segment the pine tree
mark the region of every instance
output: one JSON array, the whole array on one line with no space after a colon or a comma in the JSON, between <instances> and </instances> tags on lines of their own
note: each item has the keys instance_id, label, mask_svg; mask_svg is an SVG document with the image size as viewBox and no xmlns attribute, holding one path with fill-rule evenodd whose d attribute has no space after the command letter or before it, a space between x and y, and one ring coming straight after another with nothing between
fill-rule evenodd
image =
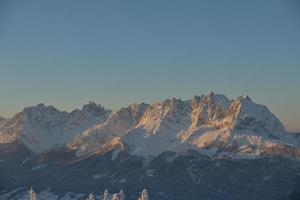
<instances>
[{"instance_id":1,"label":"pine tree","mask_svg":"<svg viewBox=\"0 0 300 200\"><path fill-rule=\"evenodd\" d=\"M36 200L36 194L33 189L32 186L29 192L29 200Z\"/></svg>"},{"instance_id":2,"label":"pine tree","mask_svg":"<svg viewBox=\"0 0 300 200\"><path fill-rule=\"evenodd\" d=\"M89 196L87 199L88 200L95 200L95 198L93 194L91 192Z\"/></svg>"},{"instance_id":3,"label":"pine tree","mask_svg":"<svg viewBox=\"0 0 300 200\"><path fill-rule=\"evenodd\" d=\"M107 190L105 189L102 200L109 200L109 196L110 196Z\"/></svg>"},{"instance_id":4,"label":"pine tree","mask_svg":"<svg viewBox=\"0 0 300 200\"><path fill-rule=\"evenodd\" d=\"M120 200L125 200L125 195L123 191L123 189L121 189L120 193L119 191L119 196Z\"/></svg>"}]
</instances>

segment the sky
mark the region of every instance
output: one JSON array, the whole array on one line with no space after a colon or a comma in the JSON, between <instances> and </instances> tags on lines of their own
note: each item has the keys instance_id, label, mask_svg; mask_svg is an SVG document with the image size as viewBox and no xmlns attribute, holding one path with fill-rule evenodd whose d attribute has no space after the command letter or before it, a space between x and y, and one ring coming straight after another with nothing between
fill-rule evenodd
<instances>
[{"instance_id":1,"label":"sky","mask_svg":"<svg viewBox=\"0 0 300 200\"><path fill-rule=\"evenodd\" d=\"M144 102L151 103L173 97L188 99L196 95L206 94L212 91L225 94L231 99L247 94L256 102L266 105L284 124L289 131L300 131L300 3L295 0L218 0L197 1L185 0L127 0L91 0L87 1L71 0L0 0L0 116L11 117L26 106L35 105L42 102L48 105L53 105L59 109L70 111L90 101L94 101L114 110L134 102Z\"/></svg>"}]
</instances>

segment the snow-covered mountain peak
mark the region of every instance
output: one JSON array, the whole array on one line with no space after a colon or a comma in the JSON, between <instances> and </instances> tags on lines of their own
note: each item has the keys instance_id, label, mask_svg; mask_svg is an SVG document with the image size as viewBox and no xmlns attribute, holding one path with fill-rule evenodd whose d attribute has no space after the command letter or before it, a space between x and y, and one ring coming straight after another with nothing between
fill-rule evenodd
<instances>
[{"instance_id":1,"label":"snow-covered mountain peak","mask_svg":"<svg viewBox=\"0 0 300 200\"><path fill-rule=\"evenodd\" d=\"M53 106L49 105L50 106L46 106L44 103L40 103L35 106L25 107L22 112L27 114L30 113L54 113L63 112L61 111L60 111ZM65 111L64 113L66 113Z\"/></svg>"},{"instance_id":2,"label":"snow-covered mountain peak","mask_svg":"<svg viewBox=\"0 0 300 200\"><path fill-rule=\"evenodd\" d=\"M227 112L230 105L230 102L226 96L221 94L216 94L212 92L211 93L205 96L203 95L200 97L195 96L192 100L191 103L192 111L191 115L192 127L197 127L205 124L211 126L220 126L221 124L221 120L223 119Z\"/></svg>"},{"instance_id":3,"label":"snow-covered mountain peak","mask_svg":"<svg viewBox=\"0 0 300 200\"><path fill-rule=\"evenodd\" d=\"M252 101L252 99L247 95L243 95L241 96L240 96L236 99L239 101Z\"/></svg>"},{"instance_id":4,"label":"snow-covered mountain peak","mask_svg":"<svg viewBox=\"0 0 300 200\"><path fill-rule=\"evenodd\" d=\"M219 105L220 106L224 109L227 109L230 104L230 102L226 96L222 94L216 94L213 92L210 93L210 94L204 97L205 101L206 101L211 104L215 105Z\"/></svg>"},{"instance_id":5,"label":"snow-covered mountain peak","mask_svg":"<svg viewBox=\"0 0 300 200\"><path fill-rule=\"evenodd\" d=\"M94 102L90 102L87 104L83 105L82 110L83 113L86 113L97 116L98 115L102 115L108 111L108 110L105 109L102 105L98 104L97 104Z\"/></svg>"},{"instance_id":6,"label":"snow-covered mountain peak","mask_svg":"<svg viewBox=\"0 0 300 200\"><path fill-rule=\"evenodd\" d=\"M29 149L36 153L38 153L50 150L56 147L60 147L66 143L76 135L89 128L90 128L96 124L104 122L110 113L102 107L97 105L91 104L86 106L81 110L76 110L70 113L63 111L58 111L55 107L42 104L38 104L37 106L26 107L23 111L17 114L11 119L6 122L0 129L0 143L10 143L18 141L23 144Z\"/></svg>"},{"instance_id":7,"label":"snow-covered mountain peak","mask_svg":"<svg viewBox=\"0 0 300 200\"><path fill-rule=\"evenodd\" d=\"M60 125L68 120L68 113L64 111L62 112L56 109L55 107L51 106L47 106L43 104L39 104L36 106L26 107L20 114L19 116L22 116L24 121L29 121L27 122L31 124L31 126L37 126L41 128L41 129L50 130L55 127Z\"/></svg>"},{"instance_id":8,"label":"snow-covered mountain peak","mask_svg":"<svg viewBox=\"0 0 300 200\"><path fill-rule=\"evenodd\" d=\"M205 104L207 106L215 106L217 105L223 108L223 109L227 109L230 105L230 101L225 95L221 94L217 94L213 92L212 92L207 95L195 96L194 97L191 101L193 109L201 104Z\"/></svg>"},{"instance_id":9,"label":"snow-covered mountain peak","mask_svg":"<svg viewBox=\"0 0 300 200\"><path fill-rule=\"evenodd\" d=\"M137 104L139 103L134 103L132 104L126 108L122 108L121 110L123 109L127 110L132 113L133 116L138 119L141 117L149 106L149 104L143 103Z\"/></svg>"},{"instance_id":10,"label":"snow-covered mountain peak","mask_svg":"<svg viewBox=\"0 0 300 200\"><path fill-rule=\"evenodd\" d=\"M265 106L254 102L247 96L242 96L244 97L240 97L232 103L229 113L231 113L228 115L235 118L232 123L232 127L239 130L246 130L244 129L252 130L257 132L280 133L287 133L284 127L277 117Z\"/></svg>"},{"instance_id":11,"label":"snow-covered mountain peak","mask_svg":"<svg viewBox=\"0 0 300 200\"><path fill-rule=\"evenodd\" d=\"M77 150L77 155L81 155L94 152L99 150L105 144L117 137L118 138L137 125L149 105L144 103L139 104L135 103L125 108L122 108L118 111L113 112L108 118L105 123L101 123L83 132L75 137L72 141L68 143L68 147L72 148Z\"/></svg>"},{"instance_id":12,"label":"snow-covered mountain peak","mask_svg":"<svg viewBox=\"0 0 300 200\"><path fill-rule=\"evenodd\" d=\"M288 146L284 146L284 144L300 146L299 144L289 142L293 139L285 130L281 123L265 106L255 103L247 96L243 96L231 101L224 95L212 93L207 95L195 96L191 101L184 101L176 99L171 99L151 105L145 113L137 127L121 137L130 148L132 153L145 156L156 155L164 151L182 151L191 148L216 150L238 154L255 156L265 151L269 151L272 145L272 152L275 152L274 147L276 147L276 152L284 152ZM297 154L295 149L293 156Z\"/></svg>"},{"instance_id":13,"label":"snow-covered mountain peak","mask_svg":"<svg viewBox=\"0 0 300 200\"><path fill-rule=\"evenodd\" d=\"M180 99L172 98L164 101L155 103L148 108L142 118L138 126L142 127L148 131L150 133L155 133L159 131L164 128L167 128L171 126L175 128L184 124L186 124L190 121L189 116L190 108L190 104L188 101L184 101Z\"/></svg>"},{"instance_id":14,"label":"snow-covered mountain peak","mask_svg":"<svg viewBox=\"0 0 300 200\"><path fill-rule=\"evenodd\" d=\"M109 127L111 127L111 129L118 129L123 126L122 130L125 131L129 128L136 125L139 121L141 117L142 117L149 106L148 104L142 103L140 104L134 103L125 108L121 108L121 109L115 112L113 112L106 122L105 125ZM118 132L122 131L120 130L116 131Z\"/></svg>"}]
</instances>

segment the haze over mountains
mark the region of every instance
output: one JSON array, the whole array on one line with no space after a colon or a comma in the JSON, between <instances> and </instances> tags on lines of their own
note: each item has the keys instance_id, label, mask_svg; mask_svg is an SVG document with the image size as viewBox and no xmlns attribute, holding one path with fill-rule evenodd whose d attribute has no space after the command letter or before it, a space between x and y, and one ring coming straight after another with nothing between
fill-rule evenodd
<instances>
[{"instance_id":1,"label":"haze over mountains","mask_svg":"<svg viewBox=\"0 0 300 200\"><path fill-rule=\"evenodd\" d=\"M247 96L241 96L234 100L230 100L224 95L212 93L207 95L197 96L189 100L182 100L173 98L150 105L144 103L138 104L133 104L114 112L94 103L85 104L81 110L75 110L71 112L60 111L52 106L39 105L26 108L9 120L0 119L0 144L22 145L35 154L54 151L60 149L67 149L74 152L77 157L98 153L103 153L113 150L119 150L126 151L131 155L144 156L142 157L156 156L166 151L172 151L180 153L193 149L210 156L226 156L254 158L263 154L278 154L293 158L299 157L300 153L299 148L300 142L296 135L287 132L282 124L267 107L254 102Z\"/></svg>"}]
</instances>

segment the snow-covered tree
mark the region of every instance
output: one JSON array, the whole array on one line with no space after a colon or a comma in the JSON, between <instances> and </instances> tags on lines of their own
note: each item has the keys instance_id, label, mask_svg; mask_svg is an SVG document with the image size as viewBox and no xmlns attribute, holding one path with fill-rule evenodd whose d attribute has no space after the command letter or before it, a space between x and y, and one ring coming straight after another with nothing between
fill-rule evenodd
<instances>
[{"instance_id":1,"label":"snow-covered tree","mask_svg":"<svg viewBox=\"0 0 300 200\"><path fill-rule=\"evenodd\" d=\"M116 194L113 194L112 200L120 200L120 194L118 193L114 193Z\"/></svg>"},{"instance_id":2,"label":"snow-covered tree","mask_svg":"<svg viewBox=\"0 0 300 200\"><path fill-rule=\"evenodd\" d=\"M144 189L142 193L142 196L143 200L149 200L149 195L147 189Z\"/></svg>"},{"instance_id":3,"label":"snow-covered tree","mask_svg":"<svg viewBox=\"0 0 300 200\"><path fill-rule=\"evenodd\" d=\"M109 200L109 196L110 196L106 188L105 191L104 191L102 200Z\"/></svg>"},{"instance_id":4,"label":"snow-covered tree","mask_svg":"<svg viewBox=\"0 0 300 200\"><path fill-rule=\"evenodd\" d=\"M148 191L145 189L144 189L141 194L141 196L137 199L140 200L149 200L149 198Z\"/></svg>"},{"instance_id":5,"label":"snow-covered tree","mask_svg":"<svg viewBox=\"0 0 300 200\"><path fill-rule=\"evenodd\" d=\"M125 200L125 195L123 189L121 189L120 193L119 191L119 196L120 200Z\"/></svg>"},{"instance_id":6,"label":"snow-covered tree","mask_svg":"<svg viewBox=\"0 0 300 200\"><path fill-rule=\"evenodd\" d=\"M29 200L36 200L36 194L33 189L32 186L29 192Z\"/></svg>"},{"instance_id":7,"label":"snow-covered tree","mask_svg":"<svg viewBox=\"0 0 300 200\"><path fill-rule=\"evenodd\" d=\"M40 193L39 198L41 200L50 200L50 195L51 197L50 193L50 189L48 187L47 190Z\"/></svg>"},{"instance_id":8,"label":"snow-covered tree","mask_svg":"<svg viewBox=\"0 0 300 200\"><path fill-rule=\"evenodd\" d=\"M87 199L88 200L95 200L95 198L93 194L91 192Z\"/></svg>"}]
</instances>

